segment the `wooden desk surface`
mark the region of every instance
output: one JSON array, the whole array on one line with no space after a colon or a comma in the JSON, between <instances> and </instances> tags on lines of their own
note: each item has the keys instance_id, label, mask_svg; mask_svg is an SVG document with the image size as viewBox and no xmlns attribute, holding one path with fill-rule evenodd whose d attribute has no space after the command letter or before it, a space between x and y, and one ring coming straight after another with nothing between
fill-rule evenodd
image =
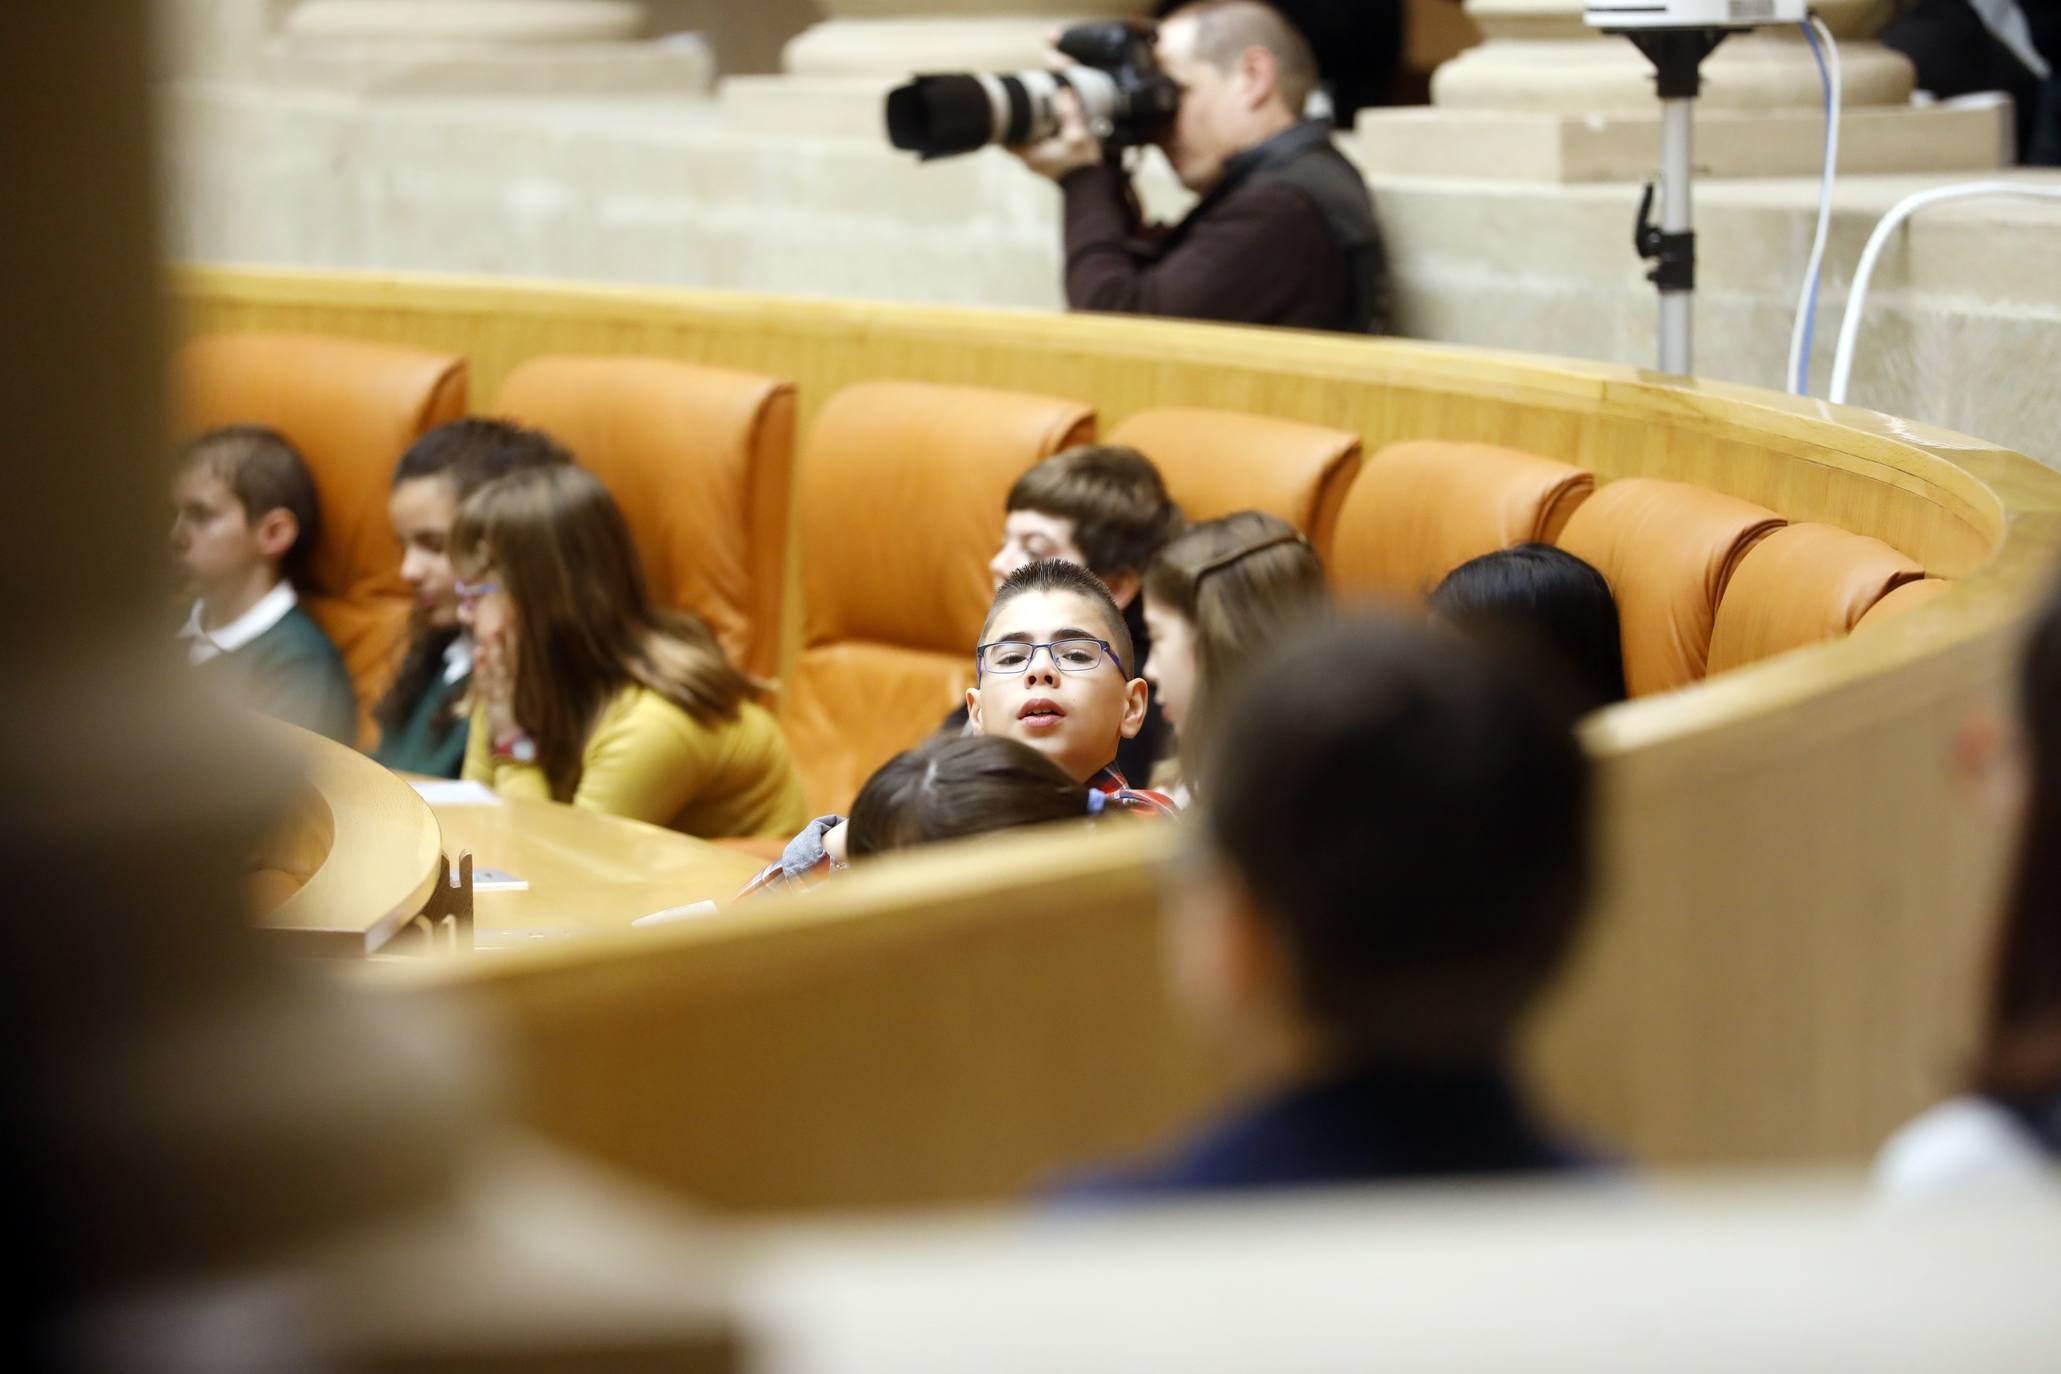
<instances>
[{"instance_id":1,"label":"wooden desk surface","mask_svg":"<svg viewBox=\"0 0 2061 1374\"><path fill-rule=\"evenodd\" d=\"M497 805L432 804L447 854L471 851L475 869L495 868L529 881L528 890L475 892L475 943L484 949L518 946L591 932L624 930L637 918L657 910L701 900L726 900L762 866L762 861L661 827L540 800L504 799Z\"/></svg>"}]
</instances>

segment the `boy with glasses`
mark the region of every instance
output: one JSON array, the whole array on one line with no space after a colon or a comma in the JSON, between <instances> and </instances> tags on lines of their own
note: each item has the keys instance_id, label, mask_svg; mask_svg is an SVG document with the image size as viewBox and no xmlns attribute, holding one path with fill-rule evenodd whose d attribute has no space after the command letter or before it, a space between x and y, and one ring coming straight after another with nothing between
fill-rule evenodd
<instances>
[{"instance_id":1,"label":"boy with glasses","mask_svg":"<svg viewBox=\"0 0 2061 1374\"><path fill-rule=\"evenodd\" d=\"M1079 564L1098 578L1119 611L1135 652L1125 656L1124 666L1133 678L1142 675L1152 653L1140 595L1143 574L1161 548L1183 528L1184 520L1152 461L1135 449L1118 445L1085 445L1065 450L1030 467L1012 486L1006 498L1002 545L987 566L996 592L1012 574L1033 562L1055 559ZM1167 751L1170 729L1153 700L1137 733L1119 740L1116 761L1125 773L1144 782ZM939 728L951 734L973 733L965 703L960 703Z\"/></svg>"},{"instance_id":2,"label":"boy with glasses","mask_svg":"<svg viewBox=\"0 0 2061 1374\"><path fill-rule=\"evenodd\" d=\"M968 718L975 732L1017 740L1047 757L1102 797L1102 805L1154 816L1173 816L1177 808L1164 794L1133 788L1116 763L1119 741L1135 736L1145 720L1150 685L1131 668L1132 643L1122 614L1101 581L1077 563L1046 558L1017 568L999 587L976 649L976 684L967 691ZM784 856L753 879L739 896L812 881L843 865L843 818L834 815L817 818L787 846Z\"/></svg>"}]
</instances>

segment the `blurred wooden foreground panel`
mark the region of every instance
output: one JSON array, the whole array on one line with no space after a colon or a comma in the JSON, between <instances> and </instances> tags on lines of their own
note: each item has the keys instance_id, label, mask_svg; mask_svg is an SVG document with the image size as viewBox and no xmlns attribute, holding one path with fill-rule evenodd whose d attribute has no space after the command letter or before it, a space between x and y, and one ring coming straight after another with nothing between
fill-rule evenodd
<instances>
[{"instance_id":1,"label":"blurred wooden foreground panel","mask_svg":"<svg viewBox=\"0 0 2061 1374\"><path fill-rule=\"evenodd\" d=\"M1019 1194L1084 1161L1150 1147L1167 1127L1204 1109L1226 1083L1174 1014L1159 978L1157 863L1179 839L1175 827L1133 824L1089 834L1066 829L1029 832L877 861L810 892L760 899L695 922L474 959L387 965L378 982L471 992L487 1002L509 1033L514 1093L528 1122L553 1138L711 1204L746 1209L933 1203Z\"/></svg>"},{"instance_id":2,"label":"blurred wooden foreground panel","mask_svg":"<svg viewBox=\"0 0 2061 1374\"><path fill-rule=\"evenodd\" d=\"M1887 1218L1856 1190L1788 1179L1640 1190L1636 1199L1600 1197L1595 1188L1362 1190L1020 1220L982 1218L751 1228L737 1303L753 1317L753 1369L772 1374L1025 1374L1178 1371L1182 1374L1303 1374L1347 1370L1578 1372L1640 1370L2047 1370L2061 1337L2061 1305L2052 1301L2050 1261L2061 1196L2014 1197L2011 1207L1944 1206Z\"/></svg>"},{"instance_id":3,"label":"blurred wooden foreground panel","mask_svg":"<svg viewBox=\"0 0 2061 1374\"><path fill-rule=\"evenodd\" d=\"M544 352L635 352L741 367L795 379L804 443L815 413L839 386L888 375L1071 396L1095 407L1105 428L1152 406L1215 406L1342 428L1359 434L1365 452L1400 438L1504 444L1589 468L1601 479L1669 477L1882 540L1955 584L1949 593L1867 634L1776 657L1594 718L1586 731L1600 774L1605 883L1584 956L1544 1017L1532 1048L1538 1080L1553 1103L1580 1126L1662 1165L1862 1159L1897 1122L1956 1086L2010 836L1947 783L1952 734L1967 709L2008 700L2011 664L2027 606L2047 582L2061 538L2061 477L2008 450L1885 415L1608 365L1167 321L857 304L595 286L190 269L176 276L187 329L304 329L452 350L468 356L482 395L514 366ZM676 1041L579 999L600 984L640 989L629 1004L722 996L725 1016L749 1022L749 991L759 983L718 989L614 947L567 952L564 967L503 976L482 965L488 992L521 996L534 1036L536 1113L555 1122L592 1114L589 1131L651 1131L671 1119L682 1139L725 1120L728 1130L785 1127L802 1120L797 1102L839 1100L848 1127L896 1125L921 1112L947 1139L970 1108L929 1091L857 1099L849 1062L874 1053L864 1021L803 998L767 1005L796 1043L825 1040L774 1073L725 1074L720 1045ZM1141 927L1123 942L1092 922L1016 902L1025 875L998 877L963 909L1008 912L1012 980L1064 985L1084 961L1097 994L1145 1002L1086 1036L1040 1052L1071 1056L1072 1076L1025 1077L1053 1117L1115 1093L1172 1129L1196 1100L1192 1070L1145 1052L1173 1032L1150 1014L1157 960ZM1022 1052L1004 1037L1045 1020L984 1017L986 1003L940 991L964 983L993 993L990 938L967 924L897 993L883 943L872 992L883 1009L933 998L926 1028L974 1071ZM692 934L698 956L771 969L829 934L768 933L735 917ZM941 1195L911 1188L910 1169L859 1148L809 1199ZM605 1054L644 1055L663 1101L617 1101L584 1079ZM586 1025L585 1057L543 1043L553 1006L577 1008ZM1123 1131L1046 1137L1041 1168L1097 1151ZM927 921L915 898L876 887L834 900ZM711 1196L765 1201L786 1181L710 1175ZM997 1119L1023 1112L1008 1079L982 1080ZM1036 1173L1027 1148L984 1175L992 1183ZM1063 881L1074 860L1054 857L1040 882ZM708 1059L686 1079L658 1069Z\"/></svg>"}]
</instances>

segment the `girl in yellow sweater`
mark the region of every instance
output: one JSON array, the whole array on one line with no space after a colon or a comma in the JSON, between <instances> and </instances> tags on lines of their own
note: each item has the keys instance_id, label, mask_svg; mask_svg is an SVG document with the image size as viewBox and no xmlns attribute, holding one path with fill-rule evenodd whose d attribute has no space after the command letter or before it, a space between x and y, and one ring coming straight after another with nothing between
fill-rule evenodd
<instances>
[{"instance_id":1,"label":"girl in yellow sweater","mask_svg":"<svg viewBox=\"0 0 2061 1374\"><path fill-rule=\"evenodd\" d=\"M507 796L550 798L703 836L788 836L808 819L784 738L770 714L750 698L754 684L728 661L704 622L653 605L624 518L601 481L579 467L556 466L512 473L468 497L451 530L451 550L461 619L475 638L474 697L463 774Z\"/></svg>"}]
</instances>

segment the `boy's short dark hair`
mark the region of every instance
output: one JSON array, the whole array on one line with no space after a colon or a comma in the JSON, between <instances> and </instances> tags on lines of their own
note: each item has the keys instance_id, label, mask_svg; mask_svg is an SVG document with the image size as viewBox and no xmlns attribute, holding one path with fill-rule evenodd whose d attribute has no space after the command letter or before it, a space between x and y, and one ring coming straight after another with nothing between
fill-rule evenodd
<instances>
[{"instance_id":1,"label":"boy's short dark hair","mask_svg":"<svg viewBox=\"0 0 2061 1374\"><path fill-rule=\"evenodd\" d=\"M255 522L274 509L283 509L295 517L297 538L280 560L280 573L291 581L305 587L311 555L319 539L319 503L313 477L300 453L282 433L261 425L233 425L210 429L182 446L176 456L176 472L204 471L220 479L243 508L248 521Z\"/></svg>"},{"instance_id":2,"label":"boy's short dark hair","mask_svg":"<svg viewBox=\"0 0 2061 1374\"><path fill-rule=\"evenodd\" d=\"M1106 574L1145 568L1159 548L1183 528L1184 518L1169 496L1158 468L1137 449L1116 445L1084 445L1068 449L1036 464L1014 483L1005 502L1005 512L1029 510L1073 522L1075 541L1094 572Z\"/></svg>"},{"instance_id":3,"label":"boy's short dark hair","mask_svg":"<svg viewBox=\"0 0 2061 1374\"><path fill-rule=\"evenodd\" d=\"M848 821L848 854L861 857L1014 827L1087 817L1088 789L1048 757L1018 740L986 735L940 735L895 756L870 777L854 801Z\"/></svg>"},{"instance_id":4,"label":"boy's short dark hair","mask_svg":"<svg viewBox=\"0 0 2061 1374\"><path fill-rule=\"evenodd\" d=\"M1589 768L1566 714L1458 636L1383 617L1360 616L1294 636L1236 688L1205 757L1201 793L1208 800L1210 841L1287 944L1303 1012L1337 1050L1349 1053L1461 1059L1502 1052L1520 1016L1560 963L1578 928L1589 892Z\"/></svg>"},{"instance_id":5,"label":"boy's short dark hair","mask_svg":"<svg viewBox=\"0 0 2061 1374\"><path fill-rule=\"evenodd\" d=\"M1025 593L1061 591L1076 593L1095 603L1104 621L1104 636L1118 655L1126 678L1134 677L1137 671L1132 640L1126 621L1105 584L1090 571L1065 559L1047 558L1023 566L1010 575L996 591L980 635L980 642L986 642L997 616L1010 601Z\"/></svg>"},{"instance_id":6,"label":"boy's short dark hair","mask_svg":"<svg viewBox=\"0 0 2061 1374\"><path fill-rule=\"evenodd\" d=\"M451 482L461 500L490 481L524 468L574 462L573 456L558 440L541 430L494 418L469 417L439 425L421 435L402 455L394 471L393 484L436 476Z\"/></svg>"}]
</instances>

